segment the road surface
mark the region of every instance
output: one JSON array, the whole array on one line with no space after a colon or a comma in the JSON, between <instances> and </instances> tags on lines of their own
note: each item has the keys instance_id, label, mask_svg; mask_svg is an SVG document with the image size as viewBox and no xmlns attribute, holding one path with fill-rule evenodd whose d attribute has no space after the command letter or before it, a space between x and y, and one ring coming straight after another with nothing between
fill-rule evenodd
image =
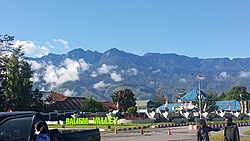
<instances>
[{"instance_id":1,"label":"road surface","mask_svg":"<svg viewBox=\"0 0 250 141\"><path fill-rule=\"evenodd\" d=\"M183 126L179 127L170 127L171 135L168 135L168 128L157 128L153 129L151 128L145 129L143 130L144 134L140 134L140 130L138 129L134 130L122 131L118 131L117 134L114 134L114 132L101 132L101 140L104 141L146 141L144 140L153 141L194 141L196 137L196 131L192 130L189 130L188 126ZM246 131L250 129L249 125L244 127L239 127L240 133L241 134ZM223 131L218 131L220 132L211 132L211 134L218 133L223 133Z\"/></svg>"}]
</instances>

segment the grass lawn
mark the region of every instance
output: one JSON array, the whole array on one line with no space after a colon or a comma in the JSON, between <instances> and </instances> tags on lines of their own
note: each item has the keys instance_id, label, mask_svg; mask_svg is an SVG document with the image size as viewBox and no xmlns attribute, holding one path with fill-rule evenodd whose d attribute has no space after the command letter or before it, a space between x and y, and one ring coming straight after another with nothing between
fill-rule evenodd
<instances>
[{"instance_id":1,"label":"grass lawn","mask_svg":"<svg viewBox=\"0 0 250 141\"><path fill-rule=\"evenodd\" d=\"M216 140L220 141L223 140L224 137L223 134L222 134L214 133L216 134L212 134L210 138L212 140ZM242 141L250 141L250 136L249 137L245 136L241 136L240 139ZM249 135L250 135L250 131L250 130L245 132L242 134Z\"/></svg>"},{"instance_id":2,"label":"grass lawn","mask_svg":"<svg viewBox=\"0 0 250 141\"><path fill-rule=\"evenodd\" d=\"M244 134L249 135L250 135L250 130L245 132L244 133Z\"/></svg>"},{"instance_id":3,"label":"grass lawn","mask_svg":"<svg viewBox=\"0 0 250 141\"><path fill-rule=\"evenodd\" d=\"M97 128L108 129L106 128L114 129L116 127L117 129L130 128L148 126L153 125L151 124L119 124L113 125L115 124L109 125L96 125L92 124L84 125L61 125L57 124L59 125L49 125L49 128Z\"/></svg>"}]
</instances>

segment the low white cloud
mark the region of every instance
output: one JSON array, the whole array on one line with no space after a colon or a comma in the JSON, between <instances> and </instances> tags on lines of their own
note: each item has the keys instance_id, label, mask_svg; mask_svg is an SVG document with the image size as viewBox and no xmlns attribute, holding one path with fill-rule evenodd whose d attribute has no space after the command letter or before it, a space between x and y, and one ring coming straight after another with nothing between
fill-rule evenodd
<instances>
[{"instance_id":1,"label":"low white cloud","mask_svg":"<svg viewBox=\"0 0 250 141\"><path fill-rule=\"evenodd\" d=\"M228 73L227 75L227 72L221 72L219 76L219 78L225 79L231 77Z\"/></svg>"},{"instance_id":2,"label":"low white cloud","mask_svg":"<svg viewBox=\"0 0 250 141\"><path fill-rule=\"evenodd\" d=\"M67 58L66 58L61 65L62 66L57 67L51 64L47 65L47 66L45 69L45 74L43 78L46 82L51 84L51 85L55 87L60 85L66 82L70 81L74 81L79 80L79 75L81 71L84 71L88 69L90 65L86 63L85 65L85 61L83 59L79 59L79 61L75 61L71 59Z\"/></svg>"},{"instance_id":3,"label":"low white cloud","mask_svg":"<svg viewBox=\"0 0 250 141\"><path fill-rule=\"evenodd\" d=\"M20 46L22 46L23 50L24 51L26 56L37 57L41 57L45 55L49 55L48 54L50 50L47 47L43 46L37 45L33 42L29 41L21 41L17 40L14 45L15 47Z\"/></svg>"},{"instance_id":4,"label":"low white cloud","mask_svg":"<svg viewBox=\"0 0 250 141\"><path fill-rule=\"evenodd\" d=\"M154 85L156 83L154 81L150 81L149 83L150 85Z\"/></svg>"},{"instance_id":5,"label":"low white cloud","mask_svg":"<svg viewBox=\"0 0 250 141\"><path fill-rule=\"evenodd\" d=\"M116 66L110 65L102 64L102 66L96 70L101 74L105 74L109 73L114 69L118 67Z\"/></svg>"},{"instance_id":6,"label":"low white cloud","mask_svg":"<svg viewBox=\"0 0 250 141\"><path fill-rule=\"evenodd\" d=\"M68 41L66 41L62 39L54 39L53 42L57 43L62 44L64 49L68 49L69 48L69 44Z\"/></svg>"},{"instance_id":7,"label":"low white cloud","mask_svg":"<svg viewBox=\"0 0 250 141\"><path fill-rule=\"evenodd\" d=\"M34 70L40 70L38 69L42 68L42 64L41 64L36 61L29 61L28 59L28 63L31 65L31 69Z\"/></svg>"},{"instance_id":8,"label":"low white cloud","mask_svg":"<svg viewBox=\"0 0 250 141\"><path fill-rule=\"evenodd\" d=\"M182 78L178 81L182 83L187 83L187 80L184 78Z\"/></svg>"},{"instance_id":9,"label":"low white cloud","mask_svg":"<svg viewBox=\"0 0 250 141\"><path fill-rule=\"evenodd\" d=\"M76 72L84 71L88 70L91 65L91 64L86 63L84 59L82 59L82 58L77 61L71 60L73 59L66 58L63 63L62 66L64 66L69 70Z\"/></svg>"},{"instance_id":10,"label":"low white cloud","mask_svg":"<svg viewBox=\"0 0 250 141\"><path fill-rule=\"evenodd\" d=\"M123 69L119 72L124 73L125 73L125 69L124 71Z\"/></svg>"},{"instance_id":11,"label":"low white cloud","mask_svg":"<svg viewBox=\"0 0 250 141\"><path fill-rule=\"evenodd\" d=\"M205 80L205 76L197 75L195 76L197 80Z\"/></svg>"},{"instance_id":12,"label":"low white cloud","mask_svg":"<svg viewBox=\"0 0 250 141\"><path fill-rule=\"evenodd\" d=\"M32 81L35 83L40 81L40 78L39 80L40 76L38 73L33 73Z\"/></svg>"},{"instance_id":13,"label":"low white cloud","mask_svg":"<svg viewBox=\"0 0 250 141\"><path fill-rule=\"evenodd\" d=\"M116 74L118 73L114 72L109 75L111 75L111 79L114 81L119 82L123 80L121 76L121 74Z\"/></svg>"},{"instance_id":14,"label":"low white cloud","mask_svg":"<svg viewBox=\"0 0 250 141\"><path fill-rule=\"evenodd\" d=\"M159 69L155 70L154 69L153 73L158 73L162 71Z\"/></svg>"},{"instance_id":15,"label":"low white cloud","mask_svg":"<svg viewBox=\"0 0 250 141\"><path fill-rule=\"evenodd\" d=\"M128 75L137 75L138 71L136 68L131 68L127 70Z\"/></svg>"},{"instance_id":16,"label":"low white cloud","mask_svg":"<svg viewBox=\"0 0 250 141\"><path fill-rule=\"evenodd\" d=\"M67 81L66 79L66 81L62 81L62 79L58 73L59 73L60 69L53 65L48 65L45 69L45 74L43 78L46 82L46 83L50 83L51 85L56 86L63 83Z\"/></svg>"},{"instance_id":17,"label":"low white cloud","mask_svg":"<svg viewBox=\"0 0 250 141\"><path fill-rule=\"evenodd\" d=\"M100 81L100 82L94 84L93 87L95 89L100 90L105 88L111 84L105 84L105 82L104 81Z\"/></svg>"},{"instance_id":18,"label":"low white cloud","mask_svg":"<svg viewBox=\"0 0 250 141\"><path fill-rule=\"evenodd\" d=\"M74 90L71 90L67 89L63 94L63 95L71 97L75 96L76 94Z\"/></svg>"},{"instance_id":19,"label":"low white cloud","mask_svg":"<svg viewBox=\"0 0 250 141\"><path fill-rule=\"evenodd\" d=\"M218 65L215 65L216 70L217 69L220 69L222 67Z\"/></svg>"},{"instance_id":20,"label":"low white cloud","mask_svg":"<svg viewBox=\"0 0 250 141\"><path fill-rule=\"evenodd\" d=\"M93 71L90 76L94 78L98 76L96 71Z\"/></svg>"},{"instance_id":21,"label":"low white cloud","mask_svg":"<svg viewBox=\"0 0 250 141\"><path fill-rule=\"evenodd\" d=\"M231 77L232 76L228 74L228 73L224 71L220 73L219 76L215 76L215 80L218 81L223 81Z\"/></svg>"},{"instance_id":22,"label":"low white cloud","mask_svg":"<svg viewBox=\"0 0 250 141\"><path fill-rule=\"evenodd\" d=\"M84 59L80 58L82 59L79 59L78 64L79 62L81 71L85 71L89 69L91 65L92 66L93 65L86 63Z\"/></svg>"},{"instance_id":23,"label":"low white cloud","mask_svg":"<svg viewBox=\"0 0 250 141\"><path fill-rule=\"evenodd\" d=\"M242 71L240 71L239 77L242 78L250 78L250 72Z\"/></svg>"},{"instance_id":24,"label":"low white cloud","mask_svg":"<svg viewBox=\"0 0 250 141\"><path fill-rule=\"evenodd\" d=\"M39 91L46 91L44 87L43 87L39 89L41 90Z\"/></svg>"}]
</instances>

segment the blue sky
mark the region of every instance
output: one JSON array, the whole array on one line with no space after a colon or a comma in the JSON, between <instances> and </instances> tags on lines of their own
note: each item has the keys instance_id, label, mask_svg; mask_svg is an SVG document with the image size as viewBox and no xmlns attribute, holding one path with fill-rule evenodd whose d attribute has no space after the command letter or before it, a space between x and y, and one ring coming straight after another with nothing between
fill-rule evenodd
<instances>
[{"instance_id":1,"label":"blue sky","mask_svg":"<svg viewBox=\"0 0 250 141\"><path fill-rule=\"evenodd\" d=\"M37 56L41 56L50 53L63 54L75 48L81 48L94 51L103 52L114 47L121 50L139 55L142 55L148 52L157 53L174 53L191 57L208 58L220 57L239 58L243 58L250 57L250 1L245 0L239 1L228 0L192 1L174 1L160 0L156 1L150 0L128 0L124 1L112 0L88 0L77 1L59 0L53 0L31 1L25 0L19 1L10 0L6 1L1 1L1 11L0 34L6 34L14 35L17 42L25 44L27 54Z\"/></svg>"}]
</instances>

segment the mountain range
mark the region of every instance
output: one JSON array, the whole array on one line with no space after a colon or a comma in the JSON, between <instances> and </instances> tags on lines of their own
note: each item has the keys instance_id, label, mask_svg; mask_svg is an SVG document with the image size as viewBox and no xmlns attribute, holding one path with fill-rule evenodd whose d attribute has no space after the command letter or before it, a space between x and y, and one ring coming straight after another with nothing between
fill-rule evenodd
<instances>
[{"instance_id":1,"label":"mountain range","mask_svg":"<svg viewBox=\"0 0 250 141\"><path fill-rule=\"evenodd\" d=\"M110 49L102 53L96 51L84 50L80 48L71 51L66 54L49 54L40 58L28 58L28 61L34 71L34 78L33 76L34 87L38 88L41 90L48 91L52 90L67 96L79 96L90 97L101 100L111 101L111 95L116 91L120 89L128 88L132 90L138 100L153 99L159 91L163 92L166 98L171 99L175 99L178 93L186 92L197 86L200 81L201 90L206 91L210 91L218 94L229 91L234 86L244 86L250 89L250 58L236 58L232 59L226 58L205 58L191 57L175 54L147 53L141 56L119 50L115 48Z\"/></svg>"}]
</instances>

